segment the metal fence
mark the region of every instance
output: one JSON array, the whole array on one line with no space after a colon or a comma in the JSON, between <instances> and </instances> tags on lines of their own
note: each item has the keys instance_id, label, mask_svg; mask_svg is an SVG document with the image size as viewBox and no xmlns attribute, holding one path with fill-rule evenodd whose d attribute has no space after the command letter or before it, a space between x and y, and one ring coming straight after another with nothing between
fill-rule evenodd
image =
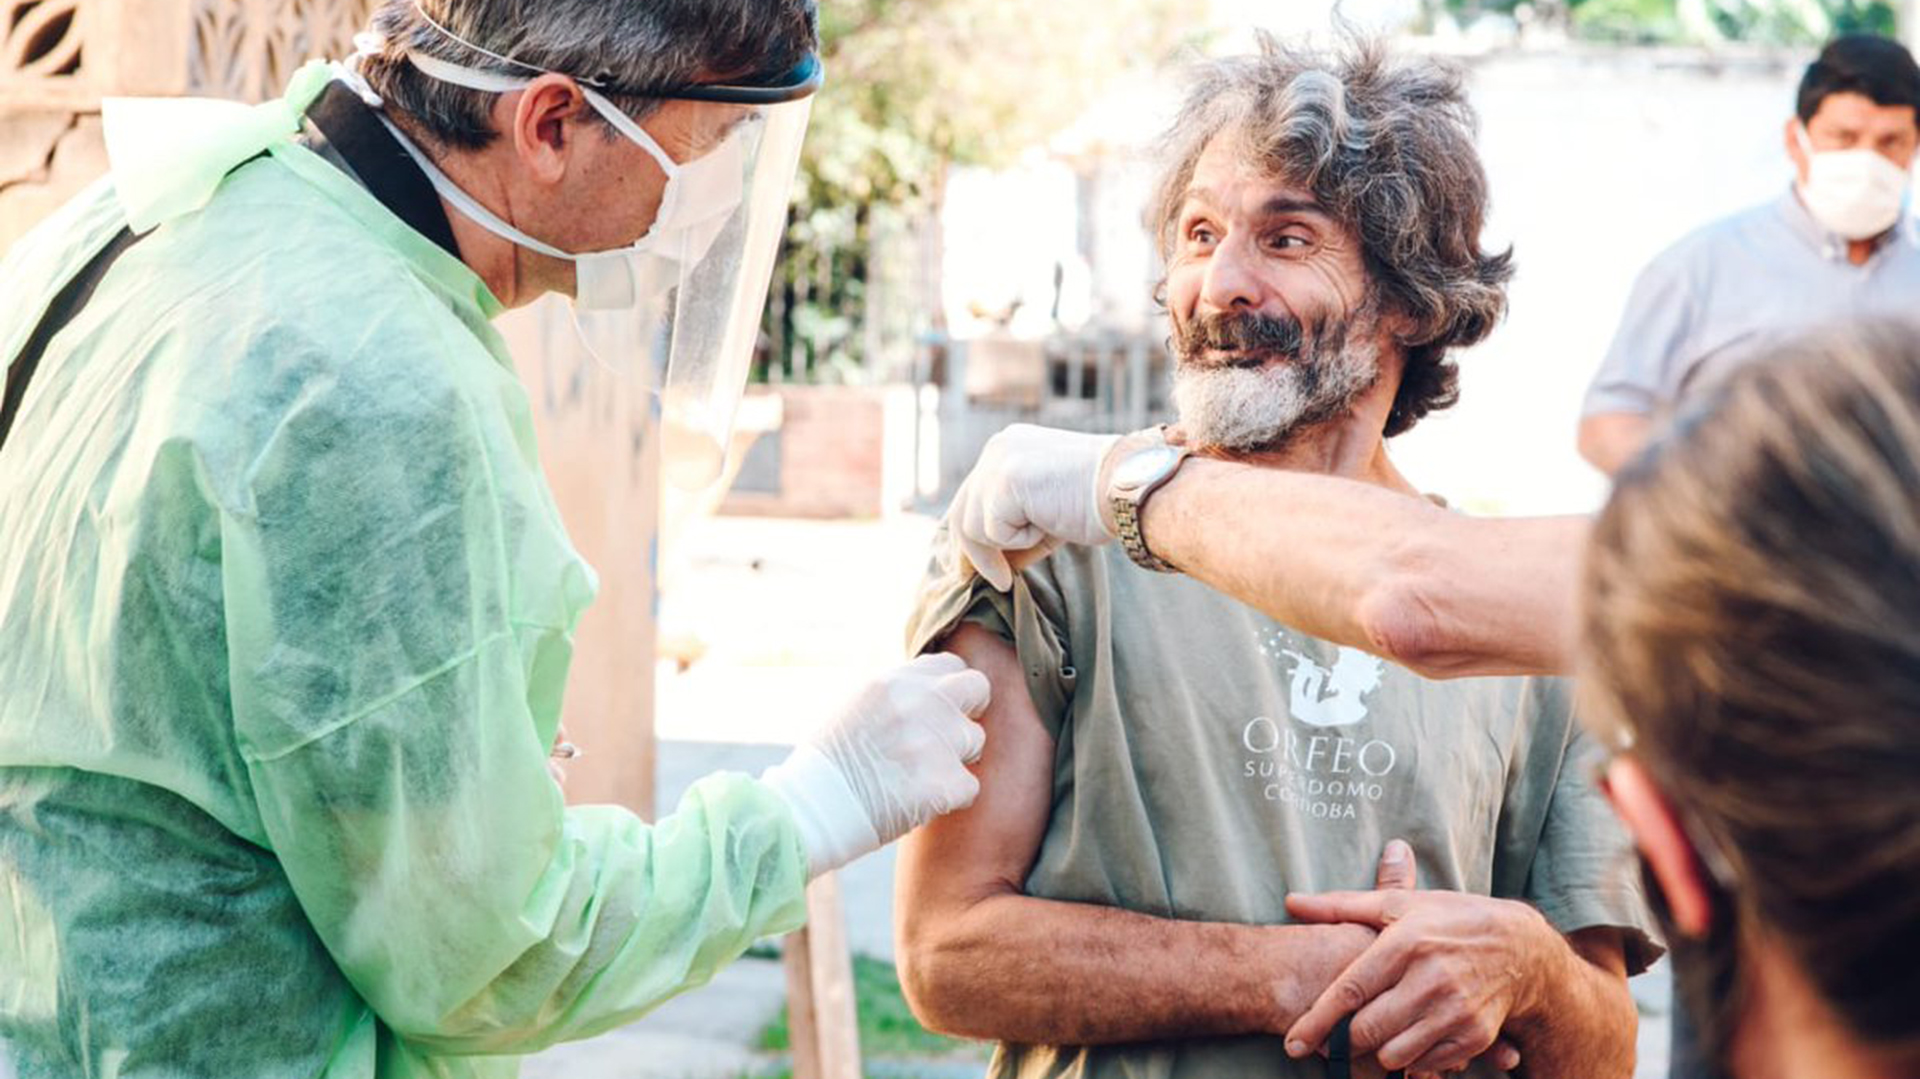
<instances>
[{"instance_id":1,"label":"metal fence","mask_svg":"<svg viewBox=\"0 0 1920 1079\"><path fill-rule=\"evenodd\" d=\"M921 342L914 378L923 404L916 416L915 445L919 462L938 461L938 468L923 467L920 494L924 504L943 505L970 470L989 437L1012 423L1030 423L1094 433L1124 433L1170 419L1170 361L1163 341L1147 334L1096 330L1031 341L985 338L970 340L931 338Z\"/></svg>"}]
</instances>

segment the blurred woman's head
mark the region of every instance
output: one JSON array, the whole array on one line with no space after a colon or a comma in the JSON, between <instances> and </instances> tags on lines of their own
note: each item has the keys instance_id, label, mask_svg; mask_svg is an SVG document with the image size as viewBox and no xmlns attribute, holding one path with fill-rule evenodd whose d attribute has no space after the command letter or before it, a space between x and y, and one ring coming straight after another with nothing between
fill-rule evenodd
<instances>
[{"instance_id":1,"label":"blurred woman's head","mask_svg":"<svg viewBox=\"0 0 1920 1079\"><path fill-rule=\"evenodd\" d=\"M1728 1066L1739 1076L1920 1074L1920 336L1878 326L1830 332L1801 341L1715 389L1622 474L1596 530L1584 588L1584 678L1589 717L1625 751L1608 774L1616 804L1634 831L1670 925L1683 992Z\"/></svg>"}]
</instances>

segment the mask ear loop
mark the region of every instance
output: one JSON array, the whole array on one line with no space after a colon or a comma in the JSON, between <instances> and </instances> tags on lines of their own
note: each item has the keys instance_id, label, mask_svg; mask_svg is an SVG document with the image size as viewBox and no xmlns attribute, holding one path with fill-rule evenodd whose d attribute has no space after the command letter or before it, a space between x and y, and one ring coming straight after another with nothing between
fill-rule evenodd
<instances>
[{"instance_id":1,"label":"mask ear loop","mask_svg":"<svg viewBox=\"0 0 1920 1079\"><path fill-rule=\"evenodd\" d=\"M639 359L627 364L617 364L606 360L600 347L595 344L595 333L586 325L595 319L608 318L619 319L622 326L634 324L630 318L624 318L622 312L587 312L584 321L580 307L568 304L569 318L576 341L595 365L625 386L633 386L638 380L636 374L645 374L640 386L659 406L664 404L665 362L666 351L658 337L670 331L664 320L654 320L658 328L647 340L633 343L631 349L644 355L644 361ZM662 303L661 299L654 298L641 301L645 303ZM669 309L673 306L670 295L666 303ZM645 363L644 372L639 365Z\"/></svg>"},{"instance_id":2,"label":"mask ear loop","mask_svg":"<svg viewBox=\"0 0 1920 1079\"><path fill-rule=\"evenodd\" d=\"M569 318L577 343L598 368L615 379L624 381L627 377L621 369L604 359L581 320L581 312L577 306L568 304Z\"/></svg>"}]
</instances>

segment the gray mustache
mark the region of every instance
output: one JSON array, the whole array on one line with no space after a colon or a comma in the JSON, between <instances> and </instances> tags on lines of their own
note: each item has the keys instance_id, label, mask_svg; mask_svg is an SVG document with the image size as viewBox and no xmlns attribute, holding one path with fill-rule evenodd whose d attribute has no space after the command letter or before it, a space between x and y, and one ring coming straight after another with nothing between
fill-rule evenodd
<instances>
[{"instance_id":1,"label":"gray mustache","mask_svg":"<svg viewBox=\"0 0 1920 1079\"><path fill-rule=\"evenodd\" d=\"M1209 350L1298 353L1305 341L1305 329L1297 319L1254 314L1217 314L1197 317L1182 327L1175 343L1182 356L1190 357Z\"/></svg>"}]
</instances>

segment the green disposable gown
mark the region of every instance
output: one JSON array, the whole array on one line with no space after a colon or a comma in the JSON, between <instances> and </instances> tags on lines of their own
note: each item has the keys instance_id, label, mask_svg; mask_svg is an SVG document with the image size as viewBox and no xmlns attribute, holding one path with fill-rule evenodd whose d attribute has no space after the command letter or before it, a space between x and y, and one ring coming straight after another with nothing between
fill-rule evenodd
<instances>
[{"instance_id":1,"label":"green disposable gown","mask_svg":"<svg viewBox=\"0 0 1920 1079\"><path fill-rule=\"evenodd\" d=\"M801 923L807 858L789 809L747 776L710 777L654 827L615 807L566 807L547 771L576 624L596 581L567 538L537 461L529 404L491 319L501 306L468 267L402 224L352 180L294 141L301 113L329 76L309 66L280 100L252 108L203 102L141 102L110 174L16 244L0 264L0 356L11 362L57 290L125 225L156 230L122 255L78 317L52 341L0 459L0 1042L22 1079L44 1076L367 1077L514 1075L516 1055L608 1029L703 981L757 938Z\"/></svg>"}]
</instances>

